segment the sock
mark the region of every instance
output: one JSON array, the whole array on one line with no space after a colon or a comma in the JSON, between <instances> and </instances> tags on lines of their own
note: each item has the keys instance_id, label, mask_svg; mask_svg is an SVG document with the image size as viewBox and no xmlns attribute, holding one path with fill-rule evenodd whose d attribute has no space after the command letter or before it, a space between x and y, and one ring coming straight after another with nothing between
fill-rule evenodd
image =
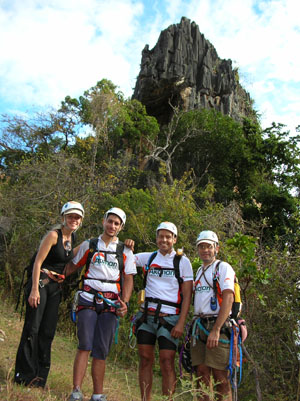
<instances>
[{"instance_id":1,"label":"sock","mask_svg":"<svg viewBox=\"0 0 300 401\"><path fill-rule=\"evenodd\" d=\"M94 401L100 400L100 396L101 398L102 394L94 394L93 393L92 398Z\"/></svg>"}]
</instances>

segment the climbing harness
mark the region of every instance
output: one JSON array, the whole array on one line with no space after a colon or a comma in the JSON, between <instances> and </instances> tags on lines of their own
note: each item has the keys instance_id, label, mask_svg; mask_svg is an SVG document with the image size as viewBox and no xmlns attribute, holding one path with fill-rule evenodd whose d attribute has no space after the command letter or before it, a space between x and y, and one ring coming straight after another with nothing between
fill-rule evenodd
<instances>
[{"instance_id":1,"label":"climbing harness","mask_svg":"<svg viewBox=\"0 0 300 401\"><path fill-rule=\"evenodd\" d=\"M197 341L199 338L200 331L201 329L204 333L204 334L208 336L210 333L204 326L202 321L201 323L201 318L198 318L194 320L192 327L192 341L193 347L196 343L196 339ZM229 344L230 342L231 341L227 340L221 338L220 337L219 342L226 344ZM223 327L221 330L221 333L224 332Z\"/></svg>"},{"instance_id":2,"label":"climbing harness","mask_svg":"<svg viewBox=\"0 0 300 401\"><path fill-rule=\"evenodd\" d=\"M33 268L34 264L38 251L36 251L31 258L29 264L24 268L21 280L17 298L16 306L15 310L17 311L19 306L22 292L32 276ZM55 277L59 280L64 280L66 276L53 271L49 271L47 268L43 267L41 269L41 273L45 273L50 277L39 280L39 286L42 288L52 280L56 281L54 277ZM22 318L23 309L25 302L24 291L23 293L21 309L21 316ZM73 245L76 240L76 236L73 231L71 235L72 240L71 241ZM55 230L60 237L61 230ZM26 275L26 282L25 279L25 273Z\"/></svg>"},{"instance_id":3,"label":"climbing harness","mask_svg":"<svg viewBox=\"0 0 300 401\"><path fill-rule=\"evenodd\" d=\"M235 275L234 282L234 300L232 305L232 309L231 313L230 318L237 320L237 319L241 313L242 307L241 297L240 292L240 288L237 277ZM219 267L222 261L219 260L216 265L213 280L213 287L209 286L214 290L215 297L218 301L220 306L222 302L222 294L219 283L219 278L220 274L219 271ZM204 276L204 277L207 282L205 275Z\"/></svg>"},{"instance_id":4,"label":"climbing harness","mask_svg":"<svg viewBox=\"0 0 300 401\"><path fill-rule=\"evenodd\" d=\"M227 368L229 371L231 385L233 389L235 399L232 401L237 401L237 389L241 383L242 377L242 363L243 359L242 350L242 344L245 340L247 336L247 333L245 329L243 335L241 327L246 327L243 319L239 324L233 319L229 319L226 323L225 327L222 327L221 332L228 335L230 333L229 339L228 340L221 338L219 340L220 343L226 344L230 344L229 364ZM204 341L200 339L200 331L203 331L206 336L209 336L210 331L206 329L203 323L203 318L200 317L195 319L192 325L192 345L195 346L197 340ZM239 380L238 378L239 373Z\"/></svg>"},{"instance_id":5,"label":"climbing harness","mask_svg":"<svg viewBox=\"0 0 300 401\"><path fill-rule=\"evenodd\" d=\"M147 320L148 306L149 302L157 303L154 322L156 323L157 319L158 319L161 308L162 305L166 305L171 306L178 309L181 309L181 302L179 303L172 302L164 300L158 298L146 297L144 292L144 315L145 323ZM176 278L180 289L181 283L182 285L183 280L180 276L180 271L179 266L180 262L183 252L181 249L178 249L175 255L173 260L174 272ZM147 263L145 267L144 276L144 282L143 280L144 289L146 288L148 274L151 269L150 265L157 255L157 251L154 251L150 256ZM159 270L159 277L162 277L164 271L170 271L170 268L165 268L162 267L158 268L152 268L154 270ZM142 293L141 293L139 298L143 298Z\"/></svg>"},{"instance_id":6,"label":"climbing harness","mask_svg":"<svg viewBox=\"0 0 300 401\"><path fill-rule=\"evenodd\" d=\"M96 306L92 306L80 305L79 302L79 295L84 291L80 290L77 290L79 291L76 291L72 305L71 312L71 319L75 324L77 321L77 315L80 310L85 309L92 309L96 311ZM104 296L102 292L98 292L94 295L96 299L100 300L100 304L101 303L105 302L108 306L115 309L119 309L121 307L119 295L115 301ZM117 326L115 334L115 344L119 343L118 342L119 319L117 315ZM106 312L105 308L102 312Z\"/></svg>"},{"instance_id":7,"label":"climbing harness","mask_svg":"<svg viewBox=\"0 0 300 401\"><path fill-rule=\"evenodd\" d=\"M145 267L144 272L144 276L143 285L144 289L140 290L138 294L138 304L140 305L144 302L143 312L142 316L137 320L137 314L131 317L131 321L129 337L129 347L134 348L136 344L136 335L138 327L143 323L147 323L148 307L149 301L157 304L154 316L154 323L158 323L156 322L159 321L159 325L164 326L167 330L172 331L173 326L166 322L160 314L161 306L166 305L171 306L180 310L181 308L181 302L177 303L157 298L149 297L145 297L145 290L147 282L147 278L148 274L151 269L159 271L158 277L162 277L164 271L169 271L173 269L169 268L160 268L150 267L152 262L155 258L157 254L157 251L154 251L150 256ZM183 254L183 249L178 249L174 257L173 262L174 274L178 282L179 288L184 280L180 277L180 271L179 266L181 258Z\"/></svg>"},{"instance_id":8,"label":"climbing harness","mask_svg":"<svg viewBox=\"0 0 300 401\"><path fill-rule=\"evenodd\" d=\"M108 297L103 295L103 292L96 290L89 286L84 284L85 280L96 280L101 282L117 284L121 293L123 281L123 274L124 262L123 258L124 242L119 241L116 247L116 251L98 250L98 237L96 238L91 238L89 241L89 251L86 262L85 267L82 272L79 280L76 285L79 285L79 290L75 294L74 299L71 310L71 318L73 322L76 322L76 314L78 310L83 308L78 304L79 293L86 292L94 295L94 303L101 303L104 301L109 307L117 309L120 305L113 300L119 300L119 295L113 293L113 297ZM96 252L99 253L101 252L104 256L106 261L107 254L111 254L115 255L118 262L119 270L119 280L110 280L87 277L87 273L93 256Z\"/></svg>"},{"instance_id":9,"label":"climbing harness","mask_svg":"<svg viewBox=\"0 0 300 401\"><path fill-rule=\"evenodd\" d=\"M123 279L124 259L123 260L124 242L119 241L116 247L116 251L110 251L102 250L98 249L98 243L99 238L91 238L89 241L89 251L86 262L85 267L81 275L79 283L82 288L84 284L84 280L88 279L89 280L95 280L107 283L113 283L120 284L120 290L122 290ZM102 253L106 261L107 255L115 255L118 262L119 269L119 273L120 277L119 280L109 280L87 277L86 277L89 267L91 261L95 253Z\"/></svg>"}]
</instances>

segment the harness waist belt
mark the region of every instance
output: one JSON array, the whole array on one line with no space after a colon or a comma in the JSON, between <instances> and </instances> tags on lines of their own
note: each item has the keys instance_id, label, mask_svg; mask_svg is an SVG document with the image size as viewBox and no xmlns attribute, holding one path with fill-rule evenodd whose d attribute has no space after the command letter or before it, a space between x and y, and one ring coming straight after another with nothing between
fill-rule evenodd
<instances>
[{"instance_id":1,"label":"harness waist belt","mask_svg":"<svg viewBox=\"0 0 300 401\"><path fill-rule=\"evenodd\" d=\"M174 316L173 314L161 313L159 313L159 317L163 317ZM147 314L153 316L155 315L156 311L154 311L148 310ZM141 312L145 312L145 309L143 308L141 308Z\"/></svg>"},{"instance_id":2,"label":"harness waist belt","mask_svg":"<svg viewBox=\"0 0 300 401\"><path fill-rule=\"evenodd\" d=\"M177 308L180 308L182 304L169 301L158 299L159 298L146 297L145 300L147 302L151 302L159 304L162 304L170 306Z\"/></svg>"},{"instance_id":3,"label":"harness waist belt","mask_svg":"<svg viewBox=\"0 0 300 401\"><path fill-rule=\"evenodd\" d=\"M83 280L83 281L90 280L95 280L106 283L111 283L115 284L120 282L120 280L114 280L102 279L89 277L85 277Z\"/></svg>"},{"instance_id":4,"label":"harness waist belt","mask_svg":"<svg viewBox=\"0 0 300 401\"><path fill-rule=\"evenodd\" d=\"M200 317L201 321L206 322L216 321L217 317L218 316L211 316L209 317Z\"/></svg>"},{"instance_id":5,"label":"harness waist belt","mask_svg":"<svg viewBox=\"0 0 300 401\"><path fill-rule=\"evenodd\" d=\"M90 293L94 295L98 294L99 293L103 294L103 295L105 298L114 300L118 299L118 293L110 292L105 292L98 290L95 289L87 285L84 285L83 290L85 292Z\"/></svg>"}]
</instances>

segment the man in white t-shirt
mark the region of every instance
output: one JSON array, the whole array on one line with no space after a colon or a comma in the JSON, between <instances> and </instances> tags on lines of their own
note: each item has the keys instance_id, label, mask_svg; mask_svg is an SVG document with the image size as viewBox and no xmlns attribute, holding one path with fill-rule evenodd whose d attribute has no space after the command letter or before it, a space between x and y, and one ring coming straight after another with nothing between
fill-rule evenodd
<instances>
[{"instance_id":1,"label":"man in white t-shirt","mask_svg":"<svg viewBox=\"0 0 300 401\"><path fill-rule=\"evenodd\" d=\"M234 282L235 274L231 266L227 263L216 259L219 250L218 237L213 231L206 230L201 232L198 236L196 243L199 256L202 261L202 265L198 270L196 275L194 287L195 291L194 300L194 316L200 319L201 325L206 330L200 330L197 342L191 348L191 352L192 366L195 367L198 380L209 387L211 374L217 383L218 400L232 401L228 370L230 346L228 342L230 335L230 329L229 317L234 299ZM219 293L218 295L214 289L214 279L218 281ZM209 401L209 396L203 395L198 399L201 401Z\"/></svg>"},{"instance_id":2,"label":"man in white t-shirt","mask_svg":"<svg viewBox=\"0 0 300 401\"><path fill-rule=\"evenodd\" d=\"M77 334L79 343L73 370L73 390L68 401L83 401L83 396L81 388L88 362L90 351L92 358L93 395L89 401L106 401L106 397L103 393L103 386L105 370L105 361L111 346L117 326L117 316L124 317L127 312L127 307L133 288L133 277L136 273L136 267L133 252L119 243L118 236L126 221L126 216L123 210L113 207L106 212L103 219L103 234L92 240L83 241L76 255L66 268L67 276L86 264L87 268L83 280L83 287L80 293L77 310Z\"/></svg>"},{"instance_id":3,"label":"man in white t-shirt","mask_svg":"<svg viewBox=\"0 0 300 401\"><path fill-rule=\"evenodd\" d=\"M171 395L175 389L176 378L174 362L179 339L183 334L186 318L190 307L193 282L193 273L191 263L187 257L177 255L173 247L177 240L177 228L173 223L163 222L156 229L156 242L159 250L155 253L149 252L135 254L136 265L143 267L145 276L145 299L140 311L136 317L136 332L140 362L139 367L139 381L142 400L149 401L151 397L155 343L158 339L160 365L162 376L162 394ZM149 264L150 256L152 260Z\"/></svg>"}]
</instances>

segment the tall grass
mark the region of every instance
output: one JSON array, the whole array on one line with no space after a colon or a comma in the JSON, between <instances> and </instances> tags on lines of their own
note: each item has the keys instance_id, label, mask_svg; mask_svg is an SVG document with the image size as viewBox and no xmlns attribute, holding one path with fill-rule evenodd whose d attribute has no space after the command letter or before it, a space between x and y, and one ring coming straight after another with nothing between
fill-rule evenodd
<instances>
[{"instance_id":1,"label":"tall grass","mask_svg":"<svg viewBox=\"0 0 300 401\"><path fill-rule=\"evenodd\" d=\"M29 388L17 385L13 381L15 357L24 321L20 319L20 314L14 311L14 307L9 299L5 299L2 294L0 302L0 401L67 401L72 388L72 372L77 343L75 335L75 328L67 323L68 329L64 330L65 323L61 321L52 346L52 359L50 372L46 388L42 389ZM109 401L140 401L140 394L137 373L138 364L137 349L131 349L128 344L128 337L130 326L129 320L124 320L120 322L118 343L113 346L107 365L104 387ZM176 393L173 397L174 401L184 400L195 400L195 384L188 375L178 382ZM161 377L158 363L154 368L153 401L161 401L169 398L161 396ZM86 400L90 399L92 392L92 382L89 367L82 388ZM62 314L61 319L67 319Z\"/></svg>"}]
</instances>

